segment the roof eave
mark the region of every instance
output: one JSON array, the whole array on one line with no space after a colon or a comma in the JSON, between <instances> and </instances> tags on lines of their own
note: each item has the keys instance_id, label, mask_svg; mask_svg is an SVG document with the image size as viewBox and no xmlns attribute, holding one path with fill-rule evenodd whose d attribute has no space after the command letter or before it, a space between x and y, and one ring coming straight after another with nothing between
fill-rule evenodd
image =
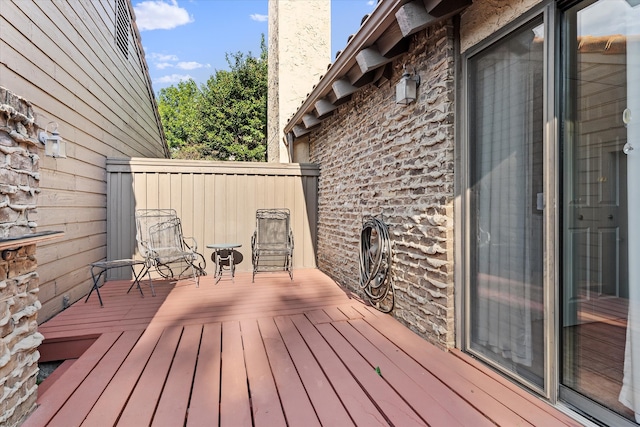
<instances>
[{"instance_id":1,"label":"roof eave","mask_svg":"<svg viewBox=\"0 0 640 427\"><path fill-rule=\"evenodd\" d=\"M309 116L317 109L316 118L323 120L331 115L338 105L348 100L351 94L368 84L370 78L377 79L384 75L384 67L402 52L403 40L416 32L459 13L471 4L473 0L380 0L376 7L363 23L358 31L350 40L345 48L337 57L334 63L329 65L328 71L313 88L296 112L289 120L284 129L284 134L291 134L296 137L306 134L310 131L306 124L310 123ZM401 8L403 9L400 15L395 16ZM313 120L313 126L319 124ZM327 98L335 98L334 102ZM320 108L316 105L320 101ZM333 104L333 109L328 103Z\"/></svg>"}]
</instances>

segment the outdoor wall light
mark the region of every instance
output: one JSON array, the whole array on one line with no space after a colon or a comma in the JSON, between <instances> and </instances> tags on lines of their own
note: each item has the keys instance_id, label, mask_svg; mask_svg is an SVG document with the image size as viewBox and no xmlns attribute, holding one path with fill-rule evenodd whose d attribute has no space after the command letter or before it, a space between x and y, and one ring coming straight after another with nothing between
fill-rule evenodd
<instances>
[{"instance_id":1,"label":"outdoor wall light","mask_svg":"<svg viewBox=\"0 0 640 427\"><path fill-rule=\"evenodd\" d=\"M417 96L417 88L420 84L420 76L415 73L415 69L413 73L411 73L407 70L406 66L403 66L403 74L401 79L396 85L396 103L399 104L407 105L416 100Z\"/></svg>"},{"instance_id":2,"label":"outdoor wall light","mask_svg":"<svg viewBox=\"0 0 640 427\"><path fill-rule=\"evenodd\" d=\"M59 134L57 130L58 126L57 122L50 122L45 128L45 130L41 131L38 137L39 141L45 145L45 155L50 157L59 158L66 158L66 151L65 142ZM50 136L47 132L48 127L53 124L54 125Z\"/></svg>"}]
</instances>

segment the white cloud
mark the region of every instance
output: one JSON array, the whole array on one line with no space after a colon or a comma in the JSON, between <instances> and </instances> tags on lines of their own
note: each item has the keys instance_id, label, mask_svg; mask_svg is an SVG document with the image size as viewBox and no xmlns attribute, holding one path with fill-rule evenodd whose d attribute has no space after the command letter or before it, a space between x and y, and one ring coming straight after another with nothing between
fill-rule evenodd
<instances>
[{"instance_id":1,"label":"white cloud","mask_svg":"<svg viewBox=\"0 0 640 427\"><path fill-rule=\"evenodd\" d=\"M150 53L148 56L149 59L160 62L176 61L178 60L178 56L170 54Z\"/></svg>"},{"instance_id":2,"label":"white cloud","mask_svg":"<svg viewBox=\"0 0 640 427\"><path fill-rule=\"evenodd\" d=\"M185 70L190 70L202 68L208 68L211 66L208 64L203 64L193 61L189 61L191 62L178 62L176 65L177 68Z\"/></svg>"},{"instance_id":3,"label":"white cloud","mask_svg":"<svg viewBox=\"0 0 640 427\"><path fill-rule=\"evenodd\" d=\"M258 14L251 14L250 16L251 20L257 21L260 22L264 22L268 20L268 15Z\"/></svg>"},{"instance_id":4,"label":"white cloud","mask_svg":"<svg viewBox=\"0 0 640 427\"><path fill-rule=\"evenodd\" d=\"M175 66L175 64L166 62L159 62L161 63L156 63L155 66L158 69L163 69L173 67Z\"/></svg>"},{"instance_id":5,"label":"white cloud","mask_svg":"<svg viewBox=\"0 0 640 427\"><path fill-rule=\"evenodd\" d=\"M183 75L177 74L170 74L172 75L168 75L154 79L154 82L165 84L171 84L178 83L181 81L185 81L193 78L191 76L187 74Z\"/></svg>"},{"instance_id":6,"label":"white cloud","mask_svg":"<svg viewBox=\"0 0 640 427\"><path fill-rule=\"evenodd\" d=\"M145 0L135 5L134 8L138 28L140 31L160 29L171 29L194 21L194 19L188 13L186 9L178 6L177 0L170 0L167 2L163 0Z\"/></svg>"},{"instance_id":7,"label":"white cloud","mask_svg":"<svg viewBox=\"0 0 640 427\"><path fill-rule=\"evenodd\" d=\"M376 2L375 0L369 0L367 3L367 5L372 6L373 6L377 3Z\"/></svg>"}]
</instances>

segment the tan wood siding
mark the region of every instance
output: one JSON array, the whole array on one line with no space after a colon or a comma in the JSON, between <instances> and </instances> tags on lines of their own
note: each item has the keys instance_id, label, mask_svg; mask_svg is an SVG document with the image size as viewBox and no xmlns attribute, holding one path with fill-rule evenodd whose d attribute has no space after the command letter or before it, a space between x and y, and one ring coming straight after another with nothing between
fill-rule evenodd
<instances>
[{"instance_id":1,"label":"tan wood siding","mask_svg":"<svg viewBox=\"0 0 640 427\"><path fill-rule=\"evenodd\" d=\"M247 163L147 159L138 158L134 159L107 159L108 184L107 213L108 259L138 258L135 239L135 210L149 208L171 208L176 210L181 219L185 236L195 238L198 244L198 250L207 260L207 272L213 275L212 250L205 245L216 243L240 243L243 260L237 267L238 271L251 271L251 251L250 240L255 227L255 211L261 208L288 208L291 212L291 221L295 244L294 255L294 268L314 268L317 212L317 180L319 171L316 165L296 164ZM109 271L109 279L130 278L130 272L126 269L114 270Z\"/></svg>"},{"instance_id":2,"label":"tan wood siding","mask_svg":"<svg viewBox=\"0 0 640 427\"><path fill-rule=\"evenodd\" d=\"M126 57L115 45L115 0L74 1L2 0L0 15L0 84L32 103L38 125L43 127L52 121L58 122L59 135L67 141L67 159L47 158L40 152L41 176L37 218L29 218L37 222L39 231L58 230L65 232L65 238L38 245L37 255L40 280L40 300L43 305L38 321L44 321L87 293L91 286L89 263L107 258L106 209L108 202L106 164L107 157L143 157L163 158L169 155L160 126L146 64L135 27L128 32L128 51Z\"/></svg>"}]
</instances>

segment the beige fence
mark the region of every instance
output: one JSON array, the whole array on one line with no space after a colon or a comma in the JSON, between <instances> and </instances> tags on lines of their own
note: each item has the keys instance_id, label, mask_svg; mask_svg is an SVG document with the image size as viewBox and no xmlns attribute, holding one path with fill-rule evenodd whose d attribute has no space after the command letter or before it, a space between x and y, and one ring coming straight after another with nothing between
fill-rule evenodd
<instances>
[{"instance_id":1,"label":"beige fence","mask_svg":"<svg viewBox=\"0 0 640 427\"><path fill-rule=\"evenodd\" d=\"M140 258L136 248L135 231L135 210L149 208L174 208L183 222L183 235L196 238L198 250L207 260L207 273L213 274L212 250L205 245L219 243L240 243L243 260L237 267L237 271L251 271L251 255L250 240L255 228L255 211L261 208L288 208L291 212L291 221L295 244L293 261L295 268L312 268L316 266L315 255L317 212L317 181L320 169L314 164L290 164L195 161L135 158L131 159L107 159L107 259ZM130 271L109 271L109 279L130 278Z\"/></svg>"}]
</instances>

